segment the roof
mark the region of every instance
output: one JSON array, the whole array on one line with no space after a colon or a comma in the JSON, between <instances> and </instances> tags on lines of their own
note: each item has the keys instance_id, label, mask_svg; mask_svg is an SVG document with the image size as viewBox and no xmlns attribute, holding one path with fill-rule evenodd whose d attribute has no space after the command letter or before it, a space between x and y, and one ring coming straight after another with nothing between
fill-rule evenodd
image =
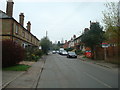
<instances>
[{"instance_id":1,"label":"roof","mask_svg":"<svg viewBox=\"0 0 120 90\"><path fill-rule=\"evenodd\" d=\"M6 13L1 10L0 11L0 18L12 18L12 17L7 15Z\"/></svg>"},{"instance_id":2,"label":"roof","mask_svg":"<svg viewBox=\"0 0 120 90\"><path fill-rule=\"evenodd\" d=\"M79 36L73 40L76 40L82 37L82 36L83 35Z\"/></svg>"},{"instance_id":3,"label":"roof","mask_svg":"<svg viewBox=\"0 0 120 90\"><path fill-rule=\"evenodd\" d=\"M30 32L25 28L18 22L12 17L7 15L6 13L1 10L0 11L0 19L11 19L15 21L17 23L25 30L38 40L40 40Z\"/></svg>"}]
</instances>

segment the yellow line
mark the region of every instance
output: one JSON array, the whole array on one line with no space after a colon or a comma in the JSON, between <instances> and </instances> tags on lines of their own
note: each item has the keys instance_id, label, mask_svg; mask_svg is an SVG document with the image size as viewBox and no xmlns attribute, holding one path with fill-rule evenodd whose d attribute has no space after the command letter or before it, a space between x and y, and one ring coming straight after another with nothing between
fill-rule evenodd
<instances>
[{"instance_id":1,"label":"yellow line","mask_svg":"<svg viewBox=\"0 0 120 90\"><path fill-rule=\"evenodd\" d=\"M109 88L113 88L111 86L103 82L91 75L86 72L84 72L86 75L100 83Z\"/></svg>"}]
</instances>

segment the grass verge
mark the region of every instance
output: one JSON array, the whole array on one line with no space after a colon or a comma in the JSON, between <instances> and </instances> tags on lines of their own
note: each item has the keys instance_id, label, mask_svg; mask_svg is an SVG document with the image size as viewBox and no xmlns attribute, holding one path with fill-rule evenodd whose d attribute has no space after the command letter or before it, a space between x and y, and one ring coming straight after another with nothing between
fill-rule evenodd
<instances>
[{"instance_id":1,"label":"grass verge","mask_svg":"<svg viewBox=\"0 0 120 90\"><path fill-rule=\"evenodd\" d=\"M2 70L7 71L27 71L29 67L30 68L32 66L21 64L19 64L14 66L2 68Z\"/></svg>"}]
</instances>

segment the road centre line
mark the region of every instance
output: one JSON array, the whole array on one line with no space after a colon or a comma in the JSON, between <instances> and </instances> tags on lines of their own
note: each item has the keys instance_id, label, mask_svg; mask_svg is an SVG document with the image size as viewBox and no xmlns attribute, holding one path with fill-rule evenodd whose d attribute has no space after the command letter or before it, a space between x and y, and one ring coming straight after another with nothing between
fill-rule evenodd
<instances>
[{"instance_id":1,"label":"road centre line","mask_svg":"<svg viewBox=\"0 0 120 90\"><path fill-rule=\"evenodd\" d=\"M84 72L86 75L100 83L109 88L113 88L111 86L101 81L95 77L91 75L86 72Z\"/></svg>"}]
</instances>

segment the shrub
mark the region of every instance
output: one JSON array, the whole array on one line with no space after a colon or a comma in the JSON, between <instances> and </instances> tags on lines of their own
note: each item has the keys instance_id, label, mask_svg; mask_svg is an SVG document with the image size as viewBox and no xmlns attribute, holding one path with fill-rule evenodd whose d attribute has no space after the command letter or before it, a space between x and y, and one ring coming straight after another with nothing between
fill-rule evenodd
<instances>
[{"instance_id":1,"label":"shrub","mask_svg":"<svg viewBox=\"0 0 120 90\"><path fill-rule=\"evenodd\" d=\"M25 60L28 61L38 61L39 59L43 54L41 50L40 50L36 47L28 47L24 50L26 51Z\"/></svg>"},{"instance_id":2,"label":"shrub","mask_svg":"<svg viewBox=\"0 0 120 90\"><path fill-rule=\"evenodd\" d=\"M71 51L75 49L73 48L67 48L65 49L68 53L68 51Z\"/></svg>"},{"instance_id":3,"label":"shrub","mask_svg":"<svg viewBox=\"0 0 120 90\"><path fill-rule=\"evenodd\" d=\"M83 54L84 53L80 50L77 50L75 51L77 55Z\"/></svg>"},{"instance_id":4,"label":"shrub","mask_svg":"<svg viewBox=\"0 0 120 90\"><path fill-rule=\"evenodd\" d=\"M2 67L5 67L12 66L17 64L24 59L24 48L23 48L19 45L11 40L3 40L2 43Z\"/></svg>"}]
</instances>

